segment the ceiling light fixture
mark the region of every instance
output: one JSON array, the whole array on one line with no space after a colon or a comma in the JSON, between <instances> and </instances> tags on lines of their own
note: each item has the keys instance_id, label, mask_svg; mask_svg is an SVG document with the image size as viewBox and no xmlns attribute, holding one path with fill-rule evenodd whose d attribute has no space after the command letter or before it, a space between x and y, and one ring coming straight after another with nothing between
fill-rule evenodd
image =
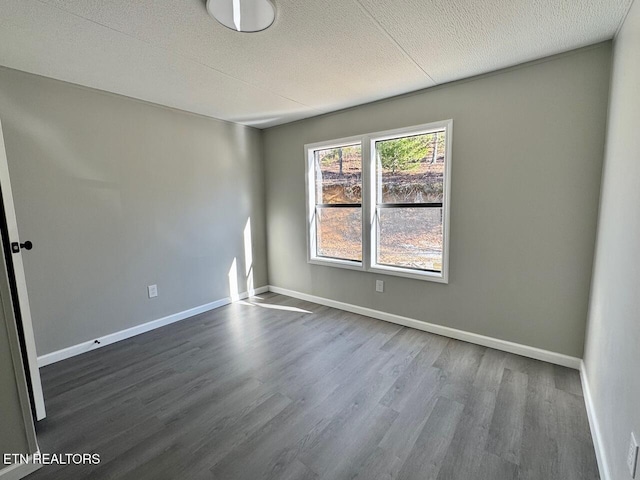
<instances>
[{"instance_id":1,"label":"ceiling light fixture","mask_svg":"<svg viewBox=\"0 0 640 480\"><path fill-rule=\"evenodd\" d=\"M207 0L206 6L209 14L224 26L239 32L257 32L266 29L274 22L275 16L275 7L271 0Z\"/></svg>"}]
</instances>

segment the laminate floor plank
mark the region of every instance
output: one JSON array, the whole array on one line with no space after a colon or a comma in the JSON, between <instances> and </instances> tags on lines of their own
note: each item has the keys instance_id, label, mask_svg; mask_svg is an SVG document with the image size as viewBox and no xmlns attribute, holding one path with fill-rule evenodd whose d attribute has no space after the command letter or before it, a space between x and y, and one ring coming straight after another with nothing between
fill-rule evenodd
<instances>
[{"instance_id":1,"label":"laminate floor plank","mask_svg":"<svg viewBox=\"0 0 640 480\"><path fill-rule=\"evenodd\" d=\"M565 392L580 396L583 396L581 381L579 376L574 375L575 372L568 368L556 365L554 367L554 379L556 388Z\"/></svg>"},{"instance_id":2,"label":"laminate floor plank","mask_svg":"<svg viewBox=\"0 0 640 480\"><path fill-rule=\"evenodd\" d=\"M464 405L444 397L438 397L437 401L414 446L398 475L398 480L413 480L436 479L442 466L447 452L463 412Z\"/></svg>"},{"instance_id":3,"label":"laminate floor plank","mask_svg":"<svg viewBox=\"0 0 640 480\"><path fill-rule=\"evenodd\" d=\"M521 450L527 454L521 456L520 461L519 480L534 480L544 478L558 478L558 445L557 414L554 382L536 382L535 377L529 376L529 382L527 388L523 435Z\"/></svg>"},{"instance_id":4,"label":"laminate floor plank","mask_svg":"<svg viewBox=\"0 0 640 480\"><path fill-rule=\"evenodd\" d=\"M492 454L484 455L474 478L480 479L495 480L510 480L518 478L518 466L502 458Z\"/></svg>"},{"instance_id":5,"label":"laminate floor plank","mask_svg":"<svg viewBox=\"0 0 640 480\"><path fill-rule=\"evenodd\" d=\"M213 428L202 438L194 438L193 455L193 461L207 464L211 466L216 464L233 450L246 441L251 435L270 421L292 403L290 399L279 394L274 394L230 424L224 425L217 425Z\"/></svg>"},{"instance_id":6,"label":"laminate floor plank","mask_svg":"<svg viewBox=\"0 0 640 480\"><path fill-rule=\"evenodd\" d=\"M430 367L430 371L424 376L416 389L412 390L411 394L405 398L400 407L398 405L390 407L396 409L399 413L396 419L390 427L379 445L404 462L411 452L431 413L437 401L439 392L438 381L441 370Z\"/></svg>"},{"instance_id":7,"label":"laminate floor plank","mask_svg":"<svg viewBox=\"0 0 640 480\"><path fill-rule=\"evenodd\" d=\"M355 477L358 473L359 469L377 447L388 429L398 415L395 411L386 407L376 404L360 415L356 414L345 420L336 418L325 429L317 443L317 447L303 453L300 457L301 461L307 465L323 479L332 480L338 480Z\"/></svg>"},{"instance_id":8,"label":"laminate floor plank","mask_svg":"<svg viewBox=\"0 0 640 480\"><path fill-rule=\"evenodd\" d=\"M487 443L491 424L496 404L496 394L489 390L475 388L467 401L443 463L438 475L437 480L451 480L475 477L486 455L485 450Z\"/></svg>"},{"instance_id":9,"label":"laminate floor plank","mask_svg":"<svg viewBox=\"0 0 640 480\"><path fill-rule=\"evenodd\" d=\"M372 452L362 465L358 467L358 472L352 480L392 480L396 478L401 468L403 462L391 452L383 448L378 447Z\"/></svg>"},{"instance_id":10,"label":"laminate floor plank","mask_svg":"<svg viewBox=\"0 0 640 480\"><path fill-rule=\"evenodd\" d=\"M299 401L292 406L292 412L286 409L246 442L216 465L211 471L222 478L236 478L240 475L248 475L247 478L271 478L270 473L277 466L290 461L295 458L316 441L335 418L346 406L356 404L359 398L363 398L383 380L378 372L379 368L390 359L388 355L381 351L378 357L359 366L332 392L318 403L316 399L306 399Z\"/></svg>"},{"instance_id":11,"label":"laminate floor plank","mask_svg":"<svg viewBox=\"0 0 640 480\"><path fill-rule=\"evenodd\" d=\"M487 444L487 451L512 463L519 464L524 424L527 386L528 377L524 374L505 369L503 375L502 381L496 402L495 410L489 432L489 438Z\"/></svg>"},{"instance_id":12,"label":"laminate floor plank","mask_svg":"<svg viewBox=\"0 0 640 480\"><path fill-rule=\"evenodd\" d=\"M442 373L442 369L432 367L435 360L446 346L442 343L440 348L430 348L424 347L401 372L393 372L394 374L400 373L397 378L392 387L381 401L383 404L400 411L403 409L404 402L409 398L422 381L425 375L430 379L434 388L436 387L440 388L442 383L446 377Z\"/></svg>"},{"instance_id":13,"label":"laminate floor plank","mask_svg":"<svg viewBox=\"0 0 640 480\"><path fill-rule=\"evenodd\" d=\"M470 478L500 480L597 480L598 472L578 375L576 371L276 294L269 293L234 303L40 369L49 417L36 425L40 448L45 453L99 453L100 465L48 465L30 475L28 479L225 480L464 480Z\"/></svg>"},{"instance_id":14,"label":"laminate floor plank","mask_svg":"<svg viewBox=\"0 0 640 480\"><path fill-rule=\"evenodd\" d=\"M474 386L477 388L496 393L498 392L502 379L506 362L506 353L491 349L486 349L483 355L474 380Z\"/></svg>"},{"instance_id":15,"label":"laminate floor plank","mask_svg":"<svg viewBox=\"0 0 640 480\"><path fill-rule=\"evenodd\" d=\"M586 453L592 451L593 447L589 433L588 421L584 407L584 401L582 396L574 395L561 390L556 390L555 406L557 413L558 470L566 480L593 480L599 478L595 456Z\"/></svg>"}]
</instances>

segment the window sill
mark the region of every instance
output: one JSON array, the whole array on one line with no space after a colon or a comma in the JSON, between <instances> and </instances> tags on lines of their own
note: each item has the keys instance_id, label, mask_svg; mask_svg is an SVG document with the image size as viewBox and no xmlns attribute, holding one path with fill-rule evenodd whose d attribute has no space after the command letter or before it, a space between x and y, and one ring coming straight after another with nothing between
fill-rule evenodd
<instances>
[{"instance_id":1,"label":"window sill","mask_svg":"<svg viewBox=\"0 0 640 480\"><path fill-rule=\"evenodd\" d=\"M414 279L439 283L448 284L448 280L444 272L443 273L423 271L413 270L396 267L375 264L368 269L369 272L388 275L396 276Z\"/></svg>"},{"instance_id":2,"label":"window sill","mask_svg":"<svg viewBox=\"0 0 640 480\"><path fill-rule=\"evenodd\" d=\"M332 267L336 267L365 272L395 276L439 283L448 284L448 279L444 273L433 272L412 270L397 267L382 265L374 265L366 269L362 262L356 262L344 260L319 257L313 257L308 260L309 264Z\"/></svg>"},{"instance_id":3,"label":"window sill","mask_svg":"<svg viewBox=\"0 0 640 480\"><path fill-rule=\"evenodd\" d=\"M351 270L364 271L364 267L362 262L344 260L328 258L320 257L313 257L308 260L308 263L316 265L335 267L349 269Z\"/></svg>"}]
</instances>

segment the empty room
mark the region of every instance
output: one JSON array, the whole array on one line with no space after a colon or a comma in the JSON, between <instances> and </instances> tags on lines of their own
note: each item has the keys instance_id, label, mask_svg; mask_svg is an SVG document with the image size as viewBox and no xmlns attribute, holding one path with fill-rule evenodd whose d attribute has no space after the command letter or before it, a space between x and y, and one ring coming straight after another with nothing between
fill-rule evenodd
<instances>
[{"instance_id":1,"label":"empty room","mask_svg":"<svg viewBox=\"0 0 640 480\"><path fill-rule=\"evenodd\" d=\"M195 480L640 480L640 0L326 0L0 0L0 480L80 479Z\"/></svg>"}]
</instances>

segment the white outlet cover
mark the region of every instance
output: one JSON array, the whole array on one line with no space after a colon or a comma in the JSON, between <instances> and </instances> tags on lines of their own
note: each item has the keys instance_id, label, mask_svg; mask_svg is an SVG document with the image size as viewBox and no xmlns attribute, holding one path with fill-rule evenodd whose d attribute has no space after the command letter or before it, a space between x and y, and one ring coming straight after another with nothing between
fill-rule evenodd
<instances>
[{"instance_id":1,"label":"white outlet cover","mask_svg":"<svg viewBox=\"0 0 640 480\"><path fill-rule=\"evenodd\" d=\"M384 281L380 280L376 280L376 292L383 292L384 290Z\"/></svg>"},{"instance_id":2,"label":"white outlet cover","mask_svg":"<svg viewBox=\"0 0 640 480\"><path fill-rule=\"evenodd\" d=\"M637 469L638 456L638 452L639 448L638 444L633 433L632 432L631 437L627 459L627 463L631 476L631 478L635 478Z\"/></svg>"},{"instance_id":3,"label":"white outlet cover","mask_svg":"<svg viewBox=\"0 0 640 480\"><path fill-rule=\"evenodd\" d=\"M151 285L149 286L148 287L148 294L149 298L153 298L158 296L157 285Z\"/></svg>"}]
</instances>

